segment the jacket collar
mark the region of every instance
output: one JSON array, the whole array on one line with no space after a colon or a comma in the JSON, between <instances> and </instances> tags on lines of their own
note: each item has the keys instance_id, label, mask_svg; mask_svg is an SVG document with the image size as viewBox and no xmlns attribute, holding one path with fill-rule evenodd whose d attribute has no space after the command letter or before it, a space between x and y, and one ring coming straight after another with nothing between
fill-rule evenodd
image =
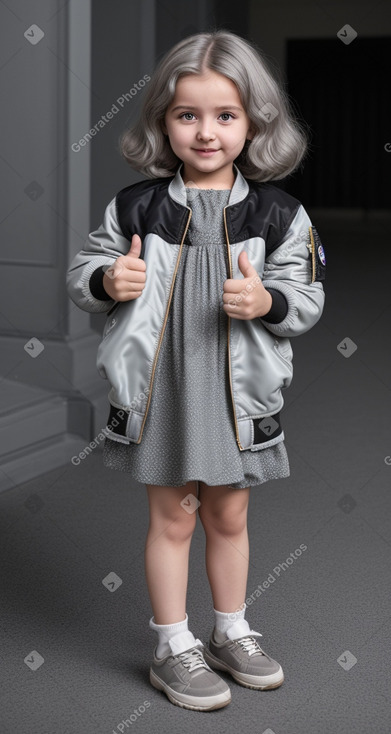
<instances>
[{"instance_id":1,"label":"jacket collar","mask_svg":"<svg viewBox=\"0 0 391 734\"><path fill-rule=\"evenodd\" d=\"M242 200L247 196L249 189L249 185L237 166L233 162L234 171L236 174L235 180L231 190L227 206L230 206ZM187 201L186 188L180 172L185 164L181 163L173 179L170 183L168 189L169 195L176 201L182 205L187 206Z\"/></svg>"}]
</instances>

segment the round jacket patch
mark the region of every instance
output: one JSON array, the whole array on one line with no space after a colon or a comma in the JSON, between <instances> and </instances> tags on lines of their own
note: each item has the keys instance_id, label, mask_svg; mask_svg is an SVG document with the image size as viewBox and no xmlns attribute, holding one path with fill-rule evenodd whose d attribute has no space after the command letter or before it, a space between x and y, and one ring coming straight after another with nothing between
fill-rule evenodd
<instances>
[{"instance_id":1,"label":"round jacket patch","mask_svg":"<svg viewBox=\"0 0 391 734\"><path fill-rule=\"evenodd\" d=\"M318 247L318 252L319 258L321 262L325 267L326 264L326 260L324 250L321 244Z\"/></svg>"}]
</instances>

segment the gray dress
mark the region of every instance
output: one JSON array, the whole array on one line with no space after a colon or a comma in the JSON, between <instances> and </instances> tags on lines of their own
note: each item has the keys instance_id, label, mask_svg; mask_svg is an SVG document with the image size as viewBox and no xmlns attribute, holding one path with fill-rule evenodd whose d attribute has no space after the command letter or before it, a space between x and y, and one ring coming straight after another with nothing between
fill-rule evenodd
<instances>
[{"instance_id":1,"label":"gray dress","mask_svg":"<svg viewBox=\"0 0 391 734\"><path fill-rule=\"evenodd\" d=\"M223 219L223 208L228 202L230 190L194 189L186 187L187 201L193 212L183 247L168 317L156 368L149 410L140 444L132 443L128 445L105 438L103 456L103 462L106 467L127 472L136 480L143 483L170 486L181 486L192 480L202 481L211 486L224 485L238 489L261 484L271 479L290 476L290 469L286 449L283 441L271 447L254 452L250 450L240 451L236 441L234 420L228 373L227 340L227 316L222 306L223 283L229 276L228 258Z\"/></svg>"}]
</instances>

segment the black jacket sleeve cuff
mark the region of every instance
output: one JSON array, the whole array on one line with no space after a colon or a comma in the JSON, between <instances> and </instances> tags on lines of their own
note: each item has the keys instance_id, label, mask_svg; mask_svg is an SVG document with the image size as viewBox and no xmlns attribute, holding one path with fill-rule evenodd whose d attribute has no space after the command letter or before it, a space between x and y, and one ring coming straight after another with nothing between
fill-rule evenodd
<instances>
[{"instance_id":1,"label":"black jacket sleeve cuff","mask_svg":"<svg viewBox=\"0 0 391 734\"><path fill-rule=\"evenodd\" d=\"M272 297L272 304L270 309L265 315L260 318L266 322L276 324L282 322L285 318L287 314L288 310L288 304L286 299L282 292L278 290L271 288L266 288Z\"/></svg>"},{"instance_id":2,"label":"black jacket sleeve cuff","mask_svg":"<svg viewBox=\"0 0 391 734\"><path fill-rule=\"evenodd\" d=\"M113 300L105 290L103 286L103 277L104 275L103 266L101 266L93 271L90 277L89 282L89 286L92 296L98 300L106 301L107 300Z\"/></svg>"}]
</instances>

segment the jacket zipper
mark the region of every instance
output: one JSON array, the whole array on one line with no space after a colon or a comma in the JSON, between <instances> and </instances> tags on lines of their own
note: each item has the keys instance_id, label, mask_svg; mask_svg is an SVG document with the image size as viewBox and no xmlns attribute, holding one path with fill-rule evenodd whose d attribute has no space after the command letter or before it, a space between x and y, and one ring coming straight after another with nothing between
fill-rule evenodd
<instances>
[{"instance_id":1,"label":"jacket zipper","mask_svg":"<svg viewBox=\"0 0 391 734\"><path fill-rule=\"evenodd\" d=\"M235 426L236 438L240 450L244 450L240 442L238 428L235 405L234 403L232 386L231 371L230 339L230 317L227 313L228 318L227 337L228 363L230 388L233 410ZM226 235L227 247L229 264L230 274L230 278L233 278L232 264L230 250L230 246L227 227L226 218L226 208L225 206L223 211L224 219L224 223Z\"/></svg>"},{"instance_id":2,"label":"jacket zipper","mask_svg":"<svg viewBox=\"0 0 391 734\"><path fill-rule=\"evenodd\" d=\"M142 438L144 427L149 410L152 392L152 389L157 361L168 317L173 291L174 285L183 247L183 243L187 232L192 214L192 211L189 207L189 215L182 239L172 280L171 286L165 317L161 331L159 342L156 351L151 376L149 388L148 399L146 406L145 413L141 428L139 439L135 444L140 444Z\"/></svg>"},{"instance_id":3,"label":"jacket zipper","mask_svg":"<svg viewBox=\"0 0 391 734\"><path fill-rule=\"evenodd\" d=\"M312 228L310 225L309 230L310 241L307 245L308 249L310 250L312 261L312 273L311 277L312 277L311 283L314 282L316 269L315 258L315 245Z\"/></svg>"}]
</instances>

